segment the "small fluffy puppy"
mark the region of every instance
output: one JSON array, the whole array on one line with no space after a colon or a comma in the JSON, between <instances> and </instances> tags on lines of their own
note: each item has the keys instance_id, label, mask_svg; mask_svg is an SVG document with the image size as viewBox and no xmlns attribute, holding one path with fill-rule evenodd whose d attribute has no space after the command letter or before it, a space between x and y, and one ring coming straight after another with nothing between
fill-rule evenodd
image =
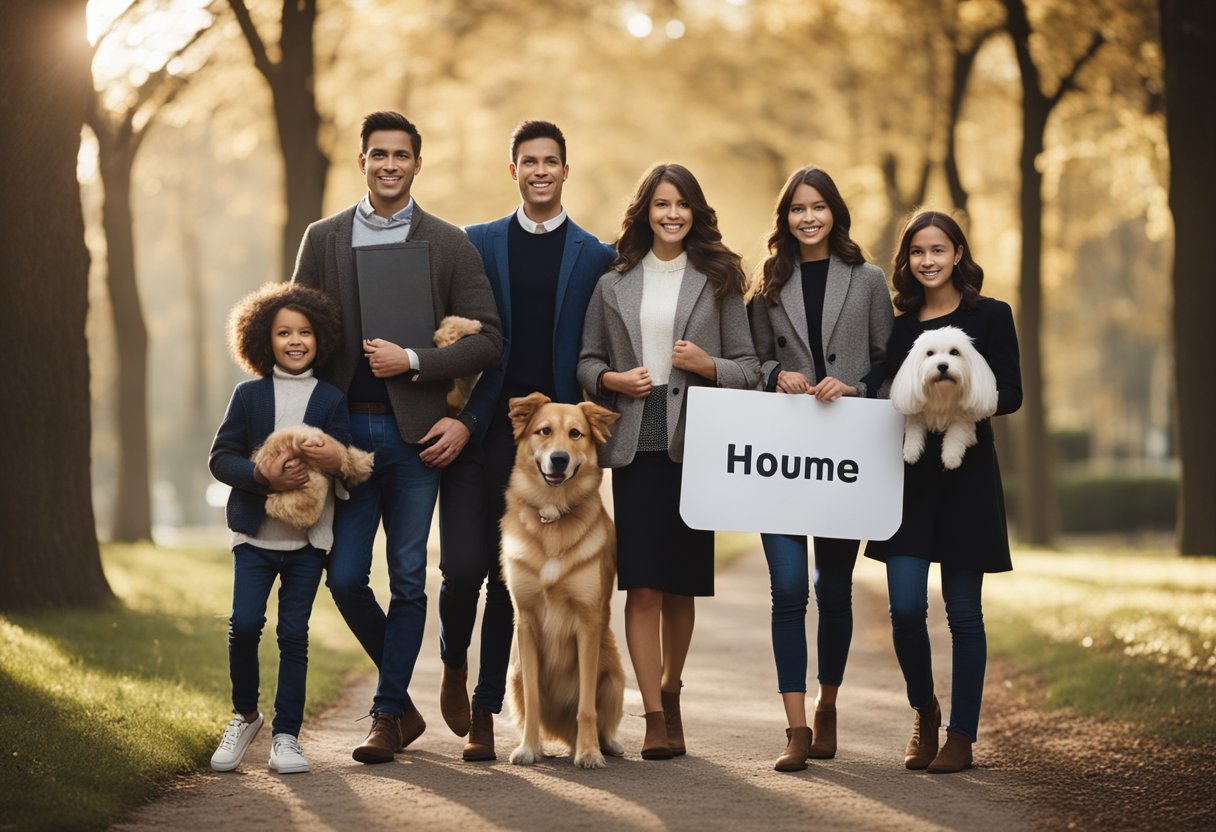
<instances>
[{"instance_id":1,"label":"small fluffy puppy","mask_svg":"<svg viewBox=\"0 0 1216 832\"><path fill-rule=\"evenodd\" d=\"M926 331L917 338L895 377L890 394L892 403L897 411L906 416L903 458L909 464L915 463L923 454L927 431L944 434L942 444L942 464L948 470L959 468L967 448L976 444L976 422L994 415L998 401L996 381L991 368L975 348L971 338L961 329L949 326Z\"/></svg>"},{"instance_id":2,"label":"small fluffy puppy","mask_svg":"<svg viewBox=\"0 0 1216 832\"><path fill-rule=\"evenodd\" d=\"M623 713L624 671L609 621L616 573L616 531L599 497L602 474L596 456L618 414L592 403L557 404L539 392L509 400L509 412L518 451L506 494L506 508L501 522L503 574L515 609L515 635L508 677L510 705L523 739L509 757L513 764L531 765L542 756L541 735L567 744L573 752L573 765L582 768L604 768L604 755L619 756L624 752L616 736Z\"/></svg>"},{"instance_id":3,"label":"small fluffy puppy","mask_svg":"<svg viewBox=\"0 0 1216 832\"><path fill-rule=\"evenodd\" d=\"M480 321L453 315L442 318L433 336L433 341L436 347L442 348L450 345L464 337L480 332L483 326ZM454 380L447 396L448 416L454 416L460 413L468 399L476 383L480 377L480 373Z\"/></svg>"},{"instance_id":4,"label":"small fluffy puppy","mask_svg":"<svg viewBox=\"0 0 1216 832\"><path fill-rule=\"evenodd\" d=\"M340 477L347 486L352 487L367 480L373 471L374 454L357 448L344 446L318 428L307 425L298 425L274 431L255 452L252 458L255 464L271 460L286 450L297 454L302 446L318 446L326 442L334 443L341 451L343 455ZM297 528L310 528L319 520L324 508L329 486L327 475L310 466L309 478L304 486L295 490L271 493L266 500L266 514ZM298 460L307 465L307 460L301 455Z\"/></svg>"}]
</instances>

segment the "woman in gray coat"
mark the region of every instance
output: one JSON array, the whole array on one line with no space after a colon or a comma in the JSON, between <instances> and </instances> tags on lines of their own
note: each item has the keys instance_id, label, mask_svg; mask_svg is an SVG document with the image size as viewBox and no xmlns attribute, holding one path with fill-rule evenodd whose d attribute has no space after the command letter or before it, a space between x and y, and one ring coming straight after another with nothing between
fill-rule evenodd
<instances>
[{"instance_id":1,"label":"woman in gray coat","mask_svg":"<svg viewBox=\"0 0 1216 832\"><path fill-rule=\"evenodd\" d=\"M882 361L893 321L892 307L883 270L866 262L860 248L850 237L851 215L832 178L819 168L809 167L796 171L787 182L778 201L760 289L750 305L751 323L765 390L791 394L808 394L829 403L843 396L878 396L885 369ZM762 541L770 572L772 591L772 636L779 686L788 722L786 750L774 765L777 771L805 770L807 758L832 758L836 751L836 697L843 678L852 632L851 587L859 541L814 537L814 586L818 611L817 650L819 687L812 727L807 725L806 706L807 643L805 625L809 593L807 537L764 533Z\"/></svg>"},{"instance_id":2,"label":"woman in gray coat","mask_svg":"<svg viewBox=\"0 0 1216 832\"><path fill-rule=\"evenodd\" d=\"M611 468L618 543L618 587L627 591L625 622L627 643L645 708L646 734L641 754L644 759L667 759L686 752L679 706L681 676L691 640L695 610L693 597L713 595L713 532L689 529L679 515L686 391L695 384L747 389L760 379L743 299L745 278L739 257L722 243L716 217L693 174L678 164L657 165L642 179L624 217L614 267L599 280L586 316L577 377L592 399L622 414L609 441L600 449L600 464Z\"/></svg>"}]
</instances>

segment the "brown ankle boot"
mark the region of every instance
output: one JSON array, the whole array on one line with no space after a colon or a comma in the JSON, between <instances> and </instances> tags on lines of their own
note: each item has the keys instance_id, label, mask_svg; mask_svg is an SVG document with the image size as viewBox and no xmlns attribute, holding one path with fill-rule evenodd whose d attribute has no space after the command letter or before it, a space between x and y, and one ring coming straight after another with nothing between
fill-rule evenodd
<instances>
[{"instance_id":1,"label":"brown ankle boot","mask_svg":"<svg viewBox=\"0 0 1216 832\"><path fill-rule=\"evenodd\" d=\"M671 750L672 756L683 756L686 752L680 707L680 689L673 692L661 691L661 698L666 727L668 743Z\"/></svg>"},{"instance_id":2,"label":"brown ankle boot","mask_svg":"<svg viewBox=\"0 0 1216 832\"><path fill-rule=\"evenodd\" d=\"M972 767L973 761L971 740L962 734L951 730L947 730L945 744L929 765L927 770L931 773L953 773Z\"/></svg>"},{"instance_id":3,"label":"brown ankle boot","mask_svg":"<svg viewBox=\"0 0 1216 832\"><path fill-rule=\"evenodd\" d=\"M406 703L404 709L405 713L399 720L400 744L397 750L403 750L418 738L426 730L426 724L424 718L411 701Z\"/></svg>"},{"instance_id":4,"label":"brown ankle boot","mask_svg":"<svg viewBox=\"0 0 1216 832\"><path fill-rule=\"evenodd\" d=\"M468 734L470 729L470 705L467 689L467 678L468 668L467 663L458 668L444 663L441 682L440 699L441 714L448 727L458 736L462 737Z\"/></svg>"},{"instance_id":5,"label":"brown ankle boot","mask_svg":"<svg viewBox=\"0 0 1216 832\"><path fill-rule=\"evenodd\" d=\"M817 708L813 713L812 732L813 741L809 747L808 757L816 759L829 759L835 756L837 748L837 712L834 708L821 710Z\"/></svg>"},{"instance_id":6,"label":"brown ankle boot","mask_svg":"<svg viewBox=\"0 0 1216 832\"><path fill-rule=\"evenodd\" d=\"M374 712L372 716L372 725L364 742L353 750L352 755L353 759L361 763L372 764L390 762L394 759L394 754L401 745L399 723L399 718L395 715L383 712Z\"/></svg>"},{"instance_id":7,"label":"brown ankle boot","mask_svg":"<svg viewBox=\"0 0 1216 832\"><path fill-rule=\"evenodd\" d=\"M466 761L492 761L497 759L495 751L493 721L493 713L480 709L472 709L471 714L471 720L469 732L469 739L462 752L462 758Z\"/></svg>"},{"instance_id":8,"label":"brown ankle boot","mask_svg":"<svg viewBox=\"0 0 1216 832\"><path fill-rule=\"evenodd\" d=\"M939 732L941 721L941 715L939 703L934 695L931 705L924 709L916 710L913 733L906 750L905 767L911 770L921 770L927 768L937 755L939 744Z\"/></svg>"},{"instance_id":9,"label":"brown ankle boot","mask_svg":"<svg viewBox=\"0 0 1216 832\"><path fill-rule=\"evenodd\" d=\"M786 728L787 744L785 751L777 760L774 766L775 770L781 772L791 772L805 770L807 766L807 760L812 738L812 728L805 726Z\"/></svg>"},{"instance_id":10,"label":"brown ankle boot","mask_svg":"<svg viewBox=\"0 0 1216 832\"><path fill-rule=\"evenodd\" d=\"M641 755L644 760L662 760L671 759L672 751L669 745L666 727L666 720L663 710L645 713L646 729Z\"/></svg>"}]
</instances>

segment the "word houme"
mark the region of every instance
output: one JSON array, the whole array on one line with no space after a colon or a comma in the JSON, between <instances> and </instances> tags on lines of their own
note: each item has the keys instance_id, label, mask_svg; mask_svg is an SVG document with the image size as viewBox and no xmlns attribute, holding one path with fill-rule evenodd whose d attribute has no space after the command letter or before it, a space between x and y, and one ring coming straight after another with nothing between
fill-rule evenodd
<instances>
[{"instance_id":1,"label":"word houme","mask_svg":"<svg viewBox=\"0 0 1216 832\"><path fill-rule=\"evenodd\" d=\"M766 451L755 456L755 471L762 477L773 477L779 474L786 479L814 479L818 481L831 481L835 478L844 483L855 483L859 474L859 464L853 459L843 459L837 464L832 458L782 454L779 456ZM753 459L753 448L751 444L744 445L742 452L737 452L735 443L727 445L726 473L731 474L740 473L745 476L752 475ZM737 465L742 471L736 471Z\"/></svg>"}]
</instances>

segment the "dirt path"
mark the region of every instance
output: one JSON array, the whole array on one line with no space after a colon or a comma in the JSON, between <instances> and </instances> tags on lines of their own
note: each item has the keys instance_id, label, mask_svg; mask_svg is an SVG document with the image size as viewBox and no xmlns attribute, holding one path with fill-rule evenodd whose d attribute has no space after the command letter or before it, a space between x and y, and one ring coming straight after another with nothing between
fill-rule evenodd
<instances>
[{"instance_id":1,"label":"dirt path","mask_svg":"<svg viewBox=\"0 0 1216 832\"><path fill-rule=\"evenodd\" d=\"M666 762L643 762L637 754L644 731L639 695L628 689L622 735L628 755L597 771L576 770L565 755L531 767L512 766L506 759L519 736L507 719L498 722L499 763L467 764L458 758L463 741L449 733L438 712L439 665L433 591L426 641L411 690L429 725L425 734L392 764L365 767L351 760L349 750L363 738L367 723L353 721L366 712L373 685L369 676L357 679L329 713L306 724L301 739L313 769L311 774L280 777L265 770L270 731L258 737L239 772L221 775L206 771L176 782L162 798L134 812L113 827L118 830L341 829L347 832L405 827L411 829L697 829L766 829L851 828L873 830L1013 830L1039 827L1045 821L1032 787L1016 768L986 767L984 744L977 745L977 769L947 777L907 772L901 758L912 722L892 650L883 599L862 581L857 588L855 637L840 708L840 754L796 774L776 774L771 765L784 747L784 726L770 646L767 573L759 551L747 553L718 575L718 596L701 602L683 698L689 756ZM937 637L935 667L948 668L946 637ZM858 564L859 572L880 569L870 561ZM620 635L622 616L618 608L612 621Z\"/></svg>"}]
</instances>

